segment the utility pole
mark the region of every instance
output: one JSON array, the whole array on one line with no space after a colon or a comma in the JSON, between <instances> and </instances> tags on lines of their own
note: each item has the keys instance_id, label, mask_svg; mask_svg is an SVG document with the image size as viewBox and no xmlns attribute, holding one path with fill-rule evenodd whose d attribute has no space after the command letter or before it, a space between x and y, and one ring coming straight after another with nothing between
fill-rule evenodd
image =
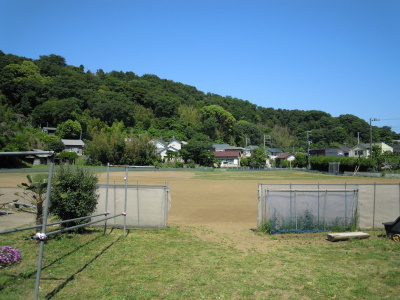
<instances>
[{"instance_id":1,"label":"utility pole","mask_svg":"<svg viewBox=\"0 0 400 300\"><path fill-rule=\"evenodd\" d=\"M271 136L269 135L264 134L264 147L265 149L267 144L270 145L271 145Z\"/></svg>"},{"instance_id":2,"label":"utility pole","mask_svg":"<svg viewBox=\"0 0 400 300\"><path fill-rule=\"evenodd\" d=\"M379 119L374 118L370 118L370 157L372 160L372 121L379 121Z\"/></svg>"},{"instance_id":3,"label":"utility pole","mask_svg":"<svg viewBox=\"0 0 400 300\"><path fill-rule=\"evenodd\" d=\"M307 139L307 149L308 165L308 169L311 169L310 158L310 146L309 135L311 135L311 131L306 131Z\"/></svg>"}]
</instances>

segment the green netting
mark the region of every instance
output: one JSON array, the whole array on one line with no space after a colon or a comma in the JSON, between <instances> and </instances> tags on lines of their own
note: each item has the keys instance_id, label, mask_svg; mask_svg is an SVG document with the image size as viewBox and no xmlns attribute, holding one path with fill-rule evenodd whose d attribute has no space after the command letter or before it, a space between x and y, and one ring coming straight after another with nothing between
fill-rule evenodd
<instances>
[{"instance_id":1,"label":"green netting","mask_svg":"<svg viewBox=\"0 0 400 300\"><path fill-rule=\"evenodd\" d=\"M270 233L278 233L294 231L299 232L334 231L340 231L349 230L356 227L356 210L357 190L315 190L269 189L265 189L265 213L266 217L263 222L267 222Z\"/></svg>"}]
</instances>

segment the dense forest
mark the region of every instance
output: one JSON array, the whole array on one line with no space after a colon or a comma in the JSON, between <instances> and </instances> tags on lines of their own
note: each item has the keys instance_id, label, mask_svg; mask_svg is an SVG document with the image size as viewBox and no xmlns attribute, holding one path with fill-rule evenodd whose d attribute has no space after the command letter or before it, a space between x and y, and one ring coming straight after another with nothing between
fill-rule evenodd
<instances>
[{"instance_id":1,"label":"dense forest","mask_svg":"<svg viewBox=\"0 0 400 300\"><path fill-rule=\"evenodd\" d=\"M43 55L36 59L22 57L0 51L0 151L17 151L35 149L58 149L60 138L83 138L88 144L87 152L96 160L103 161L112 159L116 162L134 162L139 152L147 150L130 145L132 152L136 153L135 157L127 154L125 142L135 140L137 145L154 138L167 141L173 138L190 142L225 143L238 146L259 145L293 151L304 151L307 147L306 131L311 131L312 148L343 145L354 146L360 138L360 142L370 142L370 124L354 115L349 114L333 117L326 112L314 110L309 111L277 109L258 106L246 101L233 97L201 92L194 87L148 74L139 76L132 72L113 71L105 73L101 68L94 73L85 69L84 65L76 66L67 65L65 58L55 54ZM394 140L400 140L400 135L394 132L387 126L381 127L373 126L372 136L374 142L382 141L392 145ZM43 126L57 127L57 137L50 137L40 131Z\"/></svg>"}]
</instances>

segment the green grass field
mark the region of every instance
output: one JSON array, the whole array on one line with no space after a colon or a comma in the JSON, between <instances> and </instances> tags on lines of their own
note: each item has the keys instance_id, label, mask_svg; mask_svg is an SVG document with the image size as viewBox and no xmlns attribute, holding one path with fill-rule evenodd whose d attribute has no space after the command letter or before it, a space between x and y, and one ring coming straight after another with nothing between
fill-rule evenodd
<instances>
[{"instance_id":1,"label":"green grass field","mask_svg":"<svg viewBox=\"0 0 400 300\"><path fill-rule=\"evenodd\" d=\"M138 230L129 231L127 236L123 237L119 229L103 236L102 230L92 230L87 235L65 234L46 242L40 293L40 299L268 299L272 298L283 299L398 299L398 289L400 282L399 254L400 244L379 236L384 232L374 231L370 239L320 244L325 238L325 234L288 234L277 236L263 235L264 238L280 244L265 252L240 251L227 244L203 241L188 231L177 228L171 228L160 231ZM22 263L0 270L0 299L29 299L33 297L38 246L35 241L27 240L27 232L1 235L1 243L20 248L23 257ZM290 243L290 247L285 246L286 242Z\"/></svg>"}]
</instances>

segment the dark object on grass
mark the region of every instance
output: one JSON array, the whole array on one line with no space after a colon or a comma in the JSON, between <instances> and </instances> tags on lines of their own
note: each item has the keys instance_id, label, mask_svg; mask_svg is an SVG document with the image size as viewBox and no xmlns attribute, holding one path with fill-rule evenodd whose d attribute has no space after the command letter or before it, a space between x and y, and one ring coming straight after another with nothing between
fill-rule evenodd
<instances>
[{"instance_id":1,"label":"dark object on grass","mask_svg":"<svg viewBox=\"0 0 400 300\"><path fill-rule=\"evenodd\" d=\"M392 239L397 242L400 242L400 215L396 220L392 222L388 222L382 223L384 225L386 233L386 235Z\"/></svg>"}]
</instances>

